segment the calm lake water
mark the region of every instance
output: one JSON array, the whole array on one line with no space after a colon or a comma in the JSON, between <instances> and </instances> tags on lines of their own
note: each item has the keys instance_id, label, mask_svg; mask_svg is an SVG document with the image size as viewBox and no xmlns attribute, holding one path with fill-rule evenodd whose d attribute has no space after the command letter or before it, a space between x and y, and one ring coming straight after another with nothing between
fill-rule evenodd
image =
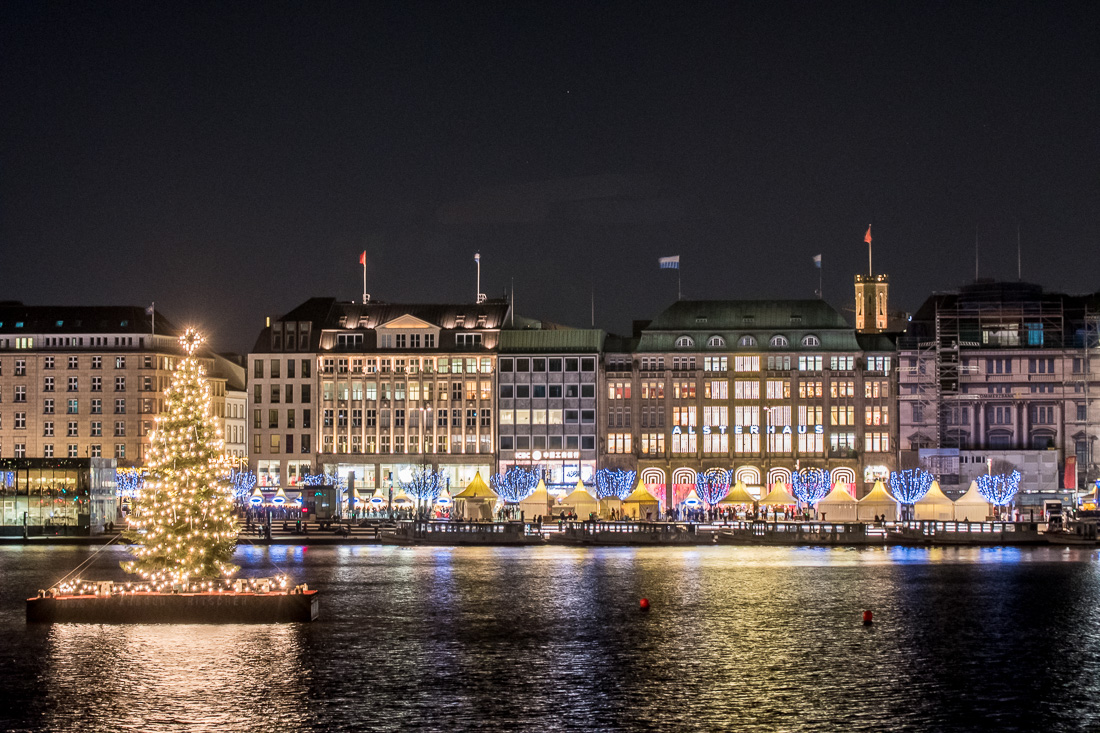
<instances>
[{"instance_id":1,"label":"calm lake water","mask_svg":"<svg viewBox=\"0 0 1100 733\"><path fill-rule=\"evenodd\" d=\"M0 547L0 656L3 664L0 727L5 730L91 731L630 730L947 730L1094 731L1100 729L1100 557L1096 551L1053 549L825 549L717 547L674 549L468 548L444 549L360 546L246 548L237 553L246 575L265 575L279 568L323 591L321 619L313 624L260 626L26 626L23 599L73 568L94 549ZM122 550L109 549L83 577L121 578ZM873 609L876 623L868 628L859 622L862 609ZM651 599L652 611L639 612L640 597Z\"/></svg>"}]
</instances>

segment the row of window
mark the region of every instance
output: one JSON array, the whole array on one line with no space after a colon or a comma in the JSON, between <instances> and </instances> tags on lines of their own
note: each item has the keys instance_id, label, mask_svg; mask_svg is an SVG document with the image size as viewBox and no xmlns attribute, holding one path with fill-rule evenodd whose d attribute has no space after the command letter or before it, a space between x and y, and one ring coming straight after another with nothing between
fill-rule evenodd
<instances>
[{"instance_id":1,"label":"row of window","mask_svg":"<svg viewBox=\"0 0 1100 733\"><path fill-rule=\"evenodd\" d=\"M768 342L771 347L778 348L790 346L790 340L786 335L776 334L771 337ZM724 348L727 344L726 339L719 335L711 335L706 342L706 346L710 348ZM695 339L687 335L681 335L676 340L675 344L677 348L691 348L695 346ZM738 347L753 347L758 345L757 337L750 335L743 335L737 341ZM820 338L811 334L803 337L800 342L803 347L820 347Z\"/></svg>"},{"instance_id":2,"label":"row of window","mask_svg":"<svg viewBox=\"0 0 1100 733\"><path fill-rule=\"evenodd\" d=\"M986 414L988 425L1011 425L1017 412L1017 407L1012 405L995 405L986 407ZM1056 405L1028 405L1029 420L1032 424L1047 425L1052 425L1056 423ZM946 424L951 425L969 425L971 414L969 406L953 406L948 408L945 416ZM925 405L921 403L912 403L912 410L913 422L925 422ZM1087 419L1087 403L1076 403L1076 420L1083 421Z\"/></svg>"},{"instance_id":3,"label":"row of window","mask_svg":"<svg viewBox=\"0 0 1100 733\"><path fill-rule=\"evenodd\" d=\"M498 368L500 372L505 373L517 372L522 373L532 372L536 373L551 372L596 372L596 359L592 357L536 357L532 358L522 357L500 357L498 361Z\"/></svg>"},{"instance_id":4,"label":"row of window","mask_svg":"<svg viewBox=\"0 0 1100 733\"><path fill-rule=\"evenodd\" d=\"M87 456L94 458L103 458L102 444L92 444L87 447ZM126 443L116 443L114 447L114 458L123 461L126 457ZM13 453L15 458L26 458L26 443L14 443L14 449ZM41 449L42 458L55 458L55 449L53 444L43 444ZM79 444L67 444L67 458L79 458Z\"/></svg>"},{"instance_id":5,"label":"row of window","mask_svg":"<svg viewBox=\"0 0 1100 733\"><path fill-rule=\"evenodd\" d=\"M141 414L152 414L159 411L159 400L147 399L142 399L140 403ZM65 401L66 414L80 414L80 399L74 398ZM89 400L90 414L103 414L103 399L93 398ZM55 407L56 403L53 398L44 398L42 413L47 415L56 413ZM114 399L114 414L123 414L127 412L127 400L123 398ZM26 403L26 399L16 399L15 402L21 404Z\"/></svg>"},{"instance_id":6,"label":"row of window","mask_svg":"<svg viewBox=\"0 0 1100 733\"><path fill-rule=\"evenodd\" d=\"M26 413L18 412L13 415L13 430L26 430ZM97 438L102 435L103 425L102 421L91 421L89 425L90 435ZM79 437L79 427L77 421L67 421L66 436L71 437ZM42 422L43 436L52 437L55 432L55 424L52 420ZM126 421L115 421L114 435L123 438L126 434ZM151 428L151 422L142 423L143 434L148 433ZM3 429L2 416L0 416L0 429Z\"/></svg>"},{"instance_id":7,"label":"row of window","mask_svg":"<svg viewBox=\"0 0 1100 733\"><path fill-rule=\"evenodd\" d=\"M500 450L504 451L519 450L595 450L595 436L508 436L502 435L499 439Z\"/></svg>"},{"instance_id":8,"label":"row of window","mask_svg":"<svg viewBox=\"0 0 1100 733\"><path fill-rule=\"evenodd\" d=\"M26 358L15 358L14 363L14 376L22 376L26 374ZM42 369L51 370L55 369L56 361L55 356L43 356L42 361ZM68 369L80 369L80 356L72 355L67 357ZM102 369L103 356L95 355L90 357L90 368L95 369ZM126 369L127 356L114 356L115 369ZM153 368L155 363L153 355L145 355L142 360L143 368ZM173 360L168 357L161 357L162 364L161 368L171 370L174 365ZM0 376L3 376L3 360L0 360Z\"/></svg>"}]
</instances>

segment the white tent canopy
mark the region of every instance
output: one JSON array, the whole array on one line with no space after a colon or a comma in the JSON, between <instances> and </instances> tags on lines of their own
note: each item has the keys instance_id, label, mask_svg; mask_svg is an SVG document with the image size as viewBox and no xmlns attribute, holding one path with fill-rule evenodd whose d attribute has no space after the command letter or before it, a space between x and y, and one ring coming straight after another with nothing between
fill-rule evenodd
<instances>
[{"instance_id":1,"label":"white tent canopy","mask_svg":"<svg viewBox=\"0 0 1100 733\"><path fill-rule=\"evenodd\" d=\"M990 516L990 506L988 501L979 493L976 481L972 481L966 493L954 502L954 517L956 521L983 522Z\"/></svg>"},{"instance_id":2,"label":"white tent canopy","mask_svg":"<svg viewBox=\"0 0 1100 733\"><path fill-rule=\"evenodd\" d=\"M826 521L856 521L858 503L848 492L841 483L837 481L832 491L818 502L816 506L819 516L824 515Z\"/></svg>"},{"instance_id":3,"label":"white tent canopy","mask_svg":"<svg viewBox=\"0 0 1100 733\"><path fill-rule=\"evenodd\" d=\"M538 516L548 516L552 513L550 507L550 497L544 481L540 479L533 493L519 502L519 507L525 519L531 520Z\"/></svg>"},{"instance_id":4,"label":"white tent canopy","mask_svg":"<svg viewBox=\"0 0 1100 733\"><path fill-rule=\"evenodd\" d=\"M572 492L562 499L561 506L561 510L567 512L571 509L580 520L587 520L592 513L598 512L598 504L596 499L586 488L582 482L578 480L577 484Z\"/></svg>"},{"instance_id":5,"label":"white tent canopy","mask_svg":"<svg viewBox=\"0 0 1100 733\"><path fill-rule=\"evenodd\" d=\"M914 504L914 519L930 521L950 521L954 519L954 502L943 493L937 481L933 481L927 493Z\"/></svg>"},{"instance_id":6,"label":"white tent canopy","mask_svg":"<svg viewBox=\"0 0 1100 733\"><path fill-rule=\"evenodd\" d=\"M898 506L896 500L886 489L884 484L881 480L877 480L872 489L858 504L857 511L857 519L861 521L871 521L877 516L885 516L888 521L893 521L897 519Z\"/></svg>"}]
</instances>

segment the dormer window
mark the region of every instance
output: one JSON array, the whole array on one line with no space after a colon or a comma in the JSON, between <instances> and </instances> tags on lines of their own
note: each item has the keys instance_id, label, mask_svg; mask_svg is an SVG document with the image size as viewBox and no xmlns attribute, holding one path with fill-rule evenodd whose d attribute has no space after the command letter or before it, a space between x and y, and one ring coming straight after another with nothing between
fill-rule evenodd
<instances>
[{"instance_id":1,"label":"dormer window","mask_svg":"<svg viewBox=\"0 0 1100 733\"><path fill-rule=\"evenodd\" d=\"M689 336L684 335L677 338L675 344L676 348L689 348L694 346L694 340Z\"/></svg>"},{"instance_id":2,"label":"dormer window","mask_svg":"<svg viewBox=\"0 0 1100 733\"><path fill-rule=\"evenodd\" d=\"M713 348L720 348L725 347L726 343L725 339L722 336L714 335L709 338L707 342L707 346Z\"/></svg>"},{"instance_id":3,"label":"dormer window","mask_svg":"<svg viewBox=\"0 0 1100 733\"><path fill-rule=\"evenodd\" d=\"M455 321L455 328L464 327L465 323L465 314L456 314Z\"/></svg>"},{"instance_id":4,"label":"dormer window","mask_svg":"<svg viewBox=\"0 0 1100 733\"><path fill-rule=\"evenodd\" d=\"M788 338L782 335L777 334L772 337L769 342L771 347L780 348L789 346L789 342Z\"/></svg>"},{"instance_id":5,"label":"dormer window","mask_svg":"<svg viewBox=\"0 0 1100 733\"><path fill-rule=\"evenodd\" d=\"M800 325L802 321L802 315L790 315L790 322L792 326Z\"/></svg>"},{"instance_id":6,"label":"dormer window","mask_svg":"<svg viewBox=\"0 0 1100 733\"><path fill-rule=\"evenodd\" d=\"M742 318L743 325L750 326L754 325L755 317L752 315L743 315Z\"/></svg>"},{"instance_id":7,"label":"dormer window","mask_svg":"<svg viewBox=\"0 0 1100 733\"><path fill-rule=\"evenodd\" d=\"M758 344L756 338L750 335L744 335L739 339L738 344L741 347L754 347Z\"/></svg>"},{"instance_id":8,"label":"dormer window","mask_svg":"<svg viewBox=\"0 0 1100 733\"><path fill-rule=\"evenodd\" d=\"M817 336L813 335L808 335L803 338L801 342L802 346L807 347L820 347L820 340Z\"/></svg>"}]
</instances>

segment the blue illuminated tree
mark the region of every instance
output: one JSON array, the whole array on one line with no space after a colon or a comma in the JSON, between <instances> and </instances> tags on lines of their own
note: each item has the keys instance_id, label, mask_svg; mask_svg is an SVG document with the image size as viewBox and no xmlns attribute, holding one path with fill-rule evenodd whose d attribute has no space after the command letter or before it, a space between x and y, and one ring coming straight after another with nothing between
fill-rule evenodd
<instances>
[{"instance_id":1,"label":"blue illuminated tree","mask_svg":"<svg viewBox=\"0 0 1100 733\"><path fill-rule=\"evenodd\" d=\"M234 468L230 473L229 480L233 488L235 499L240 502L246 502L257 482L257 477L255 473L249 470L241 471Z\"/></svg>"},{"instance_id":2,"label":"blue illuminated tree","mask_svg":"<svg viewBox=\"0 0 1100 733\"><path fill-rule=\"evenodd\" d=\"M597 499L617 498L624 499L633 491L637 474L634 470L602 468L595 473L595 493Z\"/></svg>"},{"instance_id":3,"label":"blue illuminated tree","mask_svg":"<svg viewBox=\"0 0 1100 733\"><path fill-rule=\"evenodd\" d=\"M1018 470L1013 470L1011 474L981 475L977 477L978 492L990 503L997 506L1005 506L1012 502L1019 489L1021 475Z\"/></svg>"},{"instance_id":4,"label":"blue illuminated tree","mask_svg":"<svg viewBox=\"0 0 1100 733\"><path fill-rule=\"evenodd\" d=\"M804 504L815 505L829 493L831 484L831 473L828 469L811 468L801 473L797 472L792 472L792 494Z\"/></svg>"},{"instance_id":5,"label":"blue illuminated tree","mask_svg":"<svg viewBox=\"0 0 1100 733\"><path fill-rule=\"evenodd\" d=\"M145 478L145 472L139 469L129 468L129 469L116 469L116 495L121 498L131 499L135 497L144 486Z\"/></svg>"},{"instance_id":6,"label":"blue illuminated tree","mask_svg":"<svg viewBox=\"0 0 1100 733\"><path fill-rule=\"evenodd\" d=\"M731 472L720 470L714 470L698 474L696 481L696 491L702 501L708 506L714 506L729 493L731 480Z\"/></svg>"},{"instance_id":7,"label":"blue illuminated tree","mask_svg":"<svg viewBox=\"0 0 1100 733\"><path fill-rule=\"evenodd\" d=\"M519 466L512 466L506 472L495 474L490 477L490 488L507 503L518 503L532 494L537 486L542 471L536 467L531 468Z\"/></svg>"},{"instance_id":8,"label":"blue illuminated tree","mask_svg":"<svg viewBox=\"0 0 1100 733\"><path fill-rule=\"evenodd\" d=\"M891 472L890 481L892 492L896 499L903 504L913 504L920 500L927 494L934 479L932 474L920 468Z\"/></svg>"},{"instance_id":9,"label":"blue illuminated tree","mask_svg":"<svg viewBox=\"0 0 1100 733\"><path fill-rule=\"evenodd\" d=\"M398 479L399 486L408 495L416 498L418 502L430 508L442 492L445 485L445 479L442 471L434 470L428 466L421 466L412 470L409 481Z\"/></svg>"}]
</instances>

